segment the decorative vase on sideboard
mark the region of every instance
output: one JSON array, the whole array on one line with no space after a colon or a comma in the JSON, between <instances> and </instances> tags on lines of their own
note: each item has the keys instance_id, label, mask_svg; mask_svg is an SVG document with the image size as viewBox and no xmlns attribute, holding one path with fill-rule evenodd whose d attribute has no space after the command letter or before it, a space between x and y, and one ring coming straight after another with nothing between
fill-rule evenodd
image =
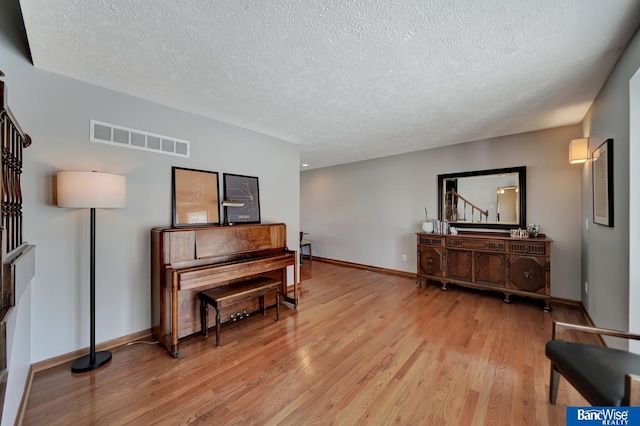
<instances>
[{"instance_id":1,"label":"decorative vase on sideboard","mask_svg":"<svg viewBox=\"0 0 640 426\"><path fill-rule=\"evenodd\" d=\"M422 228L423 232L428 233L433 233L433 229L434 229L432 221L422 222Z\"/></svg>"}]
</instances>

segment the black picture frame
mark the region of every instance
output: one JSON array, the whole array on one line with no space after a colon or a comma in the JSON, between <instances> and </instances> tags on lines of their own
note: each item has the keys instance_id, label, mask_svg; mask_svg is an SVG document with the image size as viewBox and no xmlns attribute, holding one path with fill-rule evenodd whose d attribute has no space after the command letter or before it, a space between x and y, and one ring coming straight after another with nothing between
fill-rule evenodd
<instances>
[{"instance_id":1,"label":"black picture frame","mask_svg":"<svg viewBox=\"0 0 640 426\"><path fill-rule=\"evenodd\" d=\"M261 223L260 214L259 185L258 177L225 173L223 176L224 193L223 198L224 202L239 202L245 204L242 206L225 206L224 210L225 224L242 223Z\"/></svg>"},{"instance_id":2,"label":"black picture frame","mask_svg":"<svg viewBox=\"0 0 640 426\"><path fill-rule=\"evenodd\" d=\"M614 209L613 198L614 194L613 185L613 139L608 139L592 152L592 168L593 210L593 222L597 224L609 227L614 227Z\"/></svg>"},{"instance_id":3,"label":"black picture frame","mask_svg":"<svg viewBox=\"0 0 640 426\"><path fill-rule=\"evenodd\" d=\"M217 172L183 168L173 166L172 171L172 226L220 225L219 181Z\"/></svg>"},{"instance_id":4,"label":"black picture frame","mask_svg":"<svg viewBox=\"0 0 640 426\"><path fill-rule=\"evenodd\" d=\"M506 230L518 228L526 229L526 166L518 166L513 167L442 174L438 175L438 220L445 220L447 204L446 195L450 188L448 183L467 178L476 178L495 177L503 175L513 174L517 174L517 187L518 187L516 200L518 204L517 209L519 211L517 220L512 223L490 222L486 221L482 222L470 222L451 220L449 221L450 225L460 229L471 228Z\"/></svg>"}]
</instances>

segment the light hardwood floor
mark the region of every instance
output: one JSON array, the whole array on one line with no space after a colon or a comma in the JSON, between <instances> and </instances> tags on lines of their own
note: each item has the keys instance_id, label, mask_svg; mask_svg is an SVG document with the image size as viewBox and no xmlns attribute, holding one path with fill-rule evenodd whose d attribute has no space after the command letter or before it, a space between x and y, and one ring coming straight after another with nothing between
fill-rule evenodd
<instances>
[{"instance_id":1,"label":"light hardwood floor","mask_svg":"<svg viewBox=\"0 0 640 426\"><path fill-rule=\"evenodd\" d=\"M303 285L298 311L282 306L279 324L274 321L274 308L266 316L256 315L222 328L222 347L215 348L215 332L208 337L194 336L181 343L179 359L174 359L159 345L134 345L117 349L110 364L96 371L73 375L68 364L39 373L34 380L24 419L24 425L146 425L150 424L251 425L364 425L410 424L415 425L565 425L565 406L588 403L562 379L557 406L548 404L549 363L544 354L544 344L550 338L552 319L585 324L580 310L555 304L553 313L544 313L540 301L516 298L512 304L502 303L502 294L469 290L453 286L443 292L435 283L424 290L415 286L415 280L319 262L304 262L302 270Z\"/></svg>"}]
</instances>

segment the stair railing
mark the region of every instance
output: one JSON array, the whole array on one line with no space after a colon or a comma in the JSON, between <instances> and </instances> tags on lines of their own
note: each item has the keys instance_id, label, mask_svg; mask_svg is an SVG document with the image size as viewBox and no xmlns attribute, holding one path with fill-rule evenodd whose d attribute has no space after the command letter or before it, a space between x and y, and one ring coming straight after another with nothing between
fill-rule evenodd
<instances>
[{"instance_id":1,"label":"stair railing","mask_svg":"<svg viewBox=\"0 0 640 426\"><path fill-rule=\"evenodd\" d=\"M484 221L487 222L488 218L489 211L482 209L458 193L452 188L448 193L447 199L450 200L451 206L451 214L455 213L456 217L454 222L461 221L467 221L466 217L467 211L467 206L471 206L471 217L470 221L473 222L473 219L475 211L478 211L479 215L479 221L482 222L482 218L484 215ZM459 217L458 207L458 203L453 200L463 201L462 218Z\"/></svg>"}]
</instances>

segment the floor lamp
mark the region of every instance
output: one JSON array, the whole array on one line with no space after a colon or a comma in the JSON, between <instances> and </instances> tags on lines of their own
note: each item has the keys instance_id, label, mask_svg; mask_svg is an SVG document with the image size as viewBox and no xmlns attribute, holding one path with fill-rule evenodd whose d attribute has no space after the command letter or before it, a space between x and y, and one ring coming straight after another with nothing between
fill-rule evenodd
<instances>
[{"instance_id":1,"label":"floor lamp","mask_svg":"<svg viewBox=\"0 0 640 426\"><path fill-rule=\"evenodd\" d=\"M126 180L124 176L104 173L76 171L62 171L57 173L57 207L76 208L90 208L90 340L90 353L74 361L72 365L72 372L79 373L97 369L110 361L112 354L108 351L96 352L95 347L95 208L120 208L125 207L126 193Z\"/></svg>"}]
</instances>

